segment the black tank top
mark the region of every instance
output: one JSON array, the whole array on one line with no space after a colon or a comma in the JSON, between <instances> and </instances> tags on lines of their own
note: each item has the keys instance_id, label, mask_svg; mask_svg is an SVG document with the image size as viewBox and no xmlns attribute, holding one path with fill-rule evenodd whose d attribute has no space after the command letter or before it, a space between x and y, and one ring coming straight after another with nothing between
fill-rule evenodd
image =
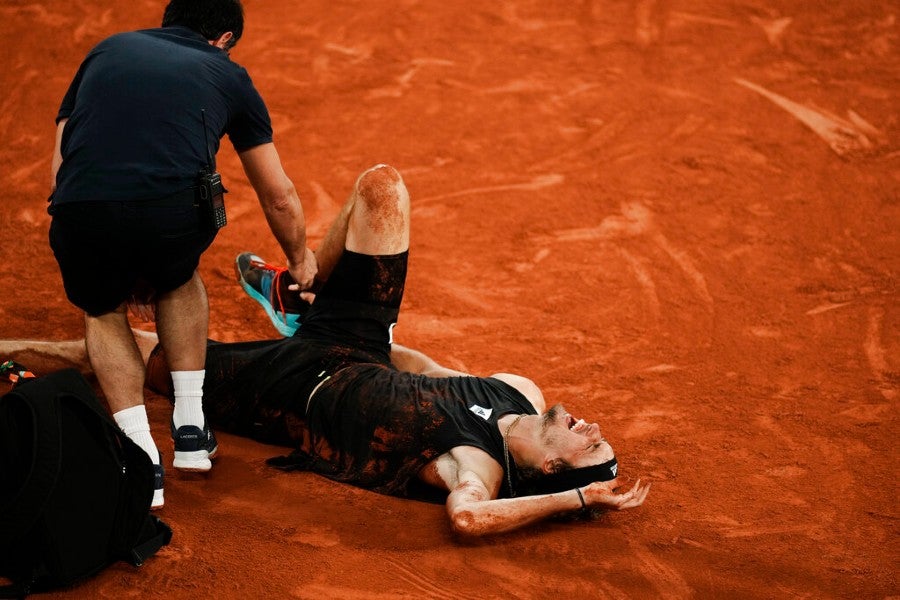
<instances>
[{"instance_id":1,"label":"black tank top","mask_svg":"<svg viewBox=\"0 0 900 600\"><path fill-rule=\"evenodd\" d=\"M505 470L503 440L496 421L505 414L536 414L534 407L519 391L498 379L471 377L435 378L398 371L386 365L358 364L347 367L332 375L312 396L305 421L305 467L335 480L386 494L404 497L415 495L417 475L426 464L455 447L472 446L485 451Z\"/></svg>"}]
</instances>

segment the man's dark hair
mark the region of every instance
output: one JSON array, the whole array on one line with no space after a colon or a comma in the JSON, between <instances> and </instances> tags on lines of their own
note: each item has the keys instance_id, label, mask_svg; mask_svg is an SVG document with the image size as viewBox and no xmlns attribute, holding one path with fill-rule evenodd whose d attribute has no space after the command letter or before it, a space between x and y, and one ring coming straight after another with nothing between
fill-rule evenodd
<instances>
[{"instance_id":1,"label":"man's dark hair","mask_svg":"<svg viewBox=\"0 0 900 600\"><path fill-rule=\"evenodd\" d=\"M242 35L244 18L243 8L240 0L171 0L165 9L162 23L162 27L178 26L185 26L201 34L208 40L215 40L228 31L234 33L224 49L229 50L235 45Z\"/></svg>"}]
</instances>

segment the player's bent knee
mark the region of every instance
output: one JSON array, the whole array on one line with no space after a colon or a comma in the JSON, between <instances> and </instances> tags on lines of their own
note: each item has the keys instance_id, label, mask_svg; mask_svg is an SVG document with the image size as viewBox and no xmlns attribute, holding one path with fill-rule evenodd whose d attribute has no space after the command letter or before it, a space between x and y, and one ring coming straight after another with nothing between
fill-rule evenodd
<instances>
[{"instance_id":1,"label":"player's bent knee","mask_svg":"<svg viewBox=\"0 0 900 600\"><path fill-rule=\"evenodd\" d=\"M385 165L376 165L359 176L351 199L352 207L349 219L345 244L346 249L365 254L378 255L396 254L408 250L409 244L409 219L410 211L409 196L400 174L392 167Z\"/></svg>"},{"instance_id":2,"label":"player's bent knee","mask_svg":"<svg viewBox=\"0 0 900 600\"><path fill-rule=\"evenodd\" d=\"M408 194L401 176L398 171L389 165L379 164L362 173L356 182L357 202L361 201L373 208L381 205L403 203L408 201Z\"/></svg>"}]
</instances>

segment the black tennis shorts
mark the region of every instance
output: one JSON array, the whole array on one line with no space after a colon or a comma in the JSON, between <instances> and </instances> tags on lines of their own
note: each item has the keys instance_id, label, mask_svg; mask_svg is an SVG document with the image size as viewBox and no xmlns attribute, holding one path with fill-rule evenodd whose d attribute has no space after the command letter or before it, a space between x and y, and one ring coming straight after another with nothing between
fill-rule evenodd
<instances>
[{"instance_id":1,"label":"black tennis shorts","mask_svg":"<svg viewBox=\"0 0 900 600\"><path fill-rule=\"evenodd\" d=\"M197 268L200 257L215 239L216 231L201 221L198 211L191 198L182 196L155 201L122 201L80 202L51 207L52 220L49 234L50 244L60 268L66 294L70 301L90 315L97 316L113 311L137 291L151 291L160 294L176 289L189 281Z\"/></svg>"},{"instance_id":2,"label":"black tennis shorts","mask_svg":"<svg viewBox=\"0 0 900 600\"><path fill-rule=\"evenodd\" d=\"M316 295L316 299L302 319L302 324L294 335L301 338L377 352L389 356L393 328L397 321L404 292L408 261L408 252L385 256L372 256L344 250L330 277Z\"/></svg>"}]
</instances>

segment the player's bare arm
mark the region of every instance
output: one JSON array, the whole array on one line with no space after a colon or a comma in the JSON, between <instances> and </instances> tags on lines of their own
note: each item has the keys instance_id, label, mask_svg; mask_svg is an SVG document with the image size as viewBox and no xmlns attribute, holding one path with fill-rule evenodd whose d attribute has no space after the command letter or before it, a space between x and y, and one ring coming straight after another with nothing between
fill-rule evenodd
<instances>
[{"instance_id":1,"label":"player's bare arm","mask_svg":"<svg viewBox=\"0 0 900 600\"><path fill-rule=\"evenodd\" d=\"M442 366L433 359L422 352L394 343L391 348L391 362L398 370L436 377L473 376L471 374ZM536 384L528 378L513 374L505 373L495 373L490 377L501 380L517 390L531 403L539 414L546 410L546 404L542 393Z\"/></svg>"},{"instance_id":2,"label":"player's bare arm","mask_svg":"<svg viewBox=\"0 0 900 600\"><path fill-rule=\"evenodd\" d=\"M397 369L401 371L425 375L432 377L441 377L470 376L470 374L445 367L442 366L422 352L394 343L391 347L391 362Z\"/></svg>"},{"instance_id":3,"label":"player's bare arm","mask_svg":"<svg viewBox=\"0 0 900 600\"><path fill-rule=\"evenodd\" d=\"M650 485L641 485L640 479L630 490L621 494L614 492L608 482L597 482L581 489L581 495L574 489L557 493L498 499L503 473L502 468L482 450L470 447L458 447L441 456L423 470L420 477L427 482L449 490L446 507L454 531L462 535L475 537L511 531L556 515L589 507L633 508L641 505L649 492Z\"/></svg>"}]
</instances>

